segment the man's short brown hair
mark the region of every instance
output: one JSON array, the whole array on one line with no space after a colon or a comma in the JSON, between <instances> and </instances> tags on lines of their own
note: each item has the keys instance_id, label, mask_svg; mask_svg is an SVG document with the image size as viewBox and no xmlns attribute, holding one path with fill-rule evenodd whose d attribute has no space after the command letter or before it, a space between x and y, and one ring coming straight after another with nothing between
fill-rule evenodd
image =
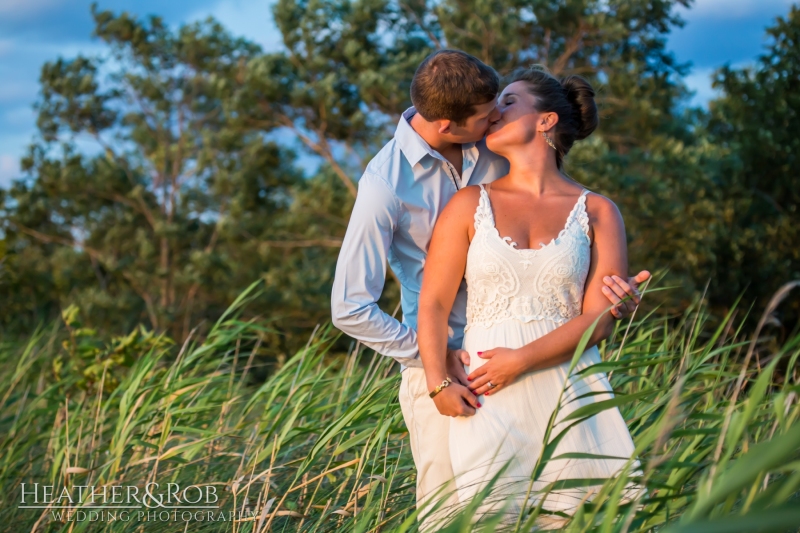
<instances>
[{"instance_id":1,"label":"man's short brown hair","mask_svg":"<svg viewBox=\"0 0 800 533\"><path fill-rule=\"evenodd\" d=\"M459 50L440 50L428 56L418 67L411 84L411 100L418 113L428 121L441 120L450 120L460 125L475 113L475 106L487 103L496 97L499 91L499 78L494 69L486 65L477 58Z\"/></svg>"}]
</instances>

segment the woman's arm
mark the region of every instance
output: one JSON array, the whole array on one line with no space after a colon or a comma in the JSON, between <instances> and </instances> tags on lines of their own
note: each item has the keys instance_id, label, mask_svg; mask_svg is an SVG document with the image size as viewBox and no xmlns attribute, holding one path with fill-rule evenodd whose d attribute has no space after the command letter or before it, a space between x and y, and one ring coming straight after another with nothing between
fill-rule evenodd
<instances>
[{"instance_id":1,"label":"woman's arm","mask_svg":"<svg viewBox=\"0 0 800 533\"><path fill-rule=\"evenodd\" d=\"M458 192L445 207L436 223L425 264L418 309L418 344L429 392L442 383L447 376L452 377L452 369L448 368L447 348L448 328L448 318L464 274L474 212L480 196L477 187L468 187ZM433 400L441 414L449 416L473 415L479 405L475 396L468 388L455 381L436 395Z\"/></svg>"},{"instance_id":2,"label":"woman's arm","mask_svg":"<svg viewBox=\"0 0 800 533\"><path fill-rule=\"evenodd\" d=\"M557 365L570 360L584 333L599 316L599 321L589 340L589 347L596 344L610 335L614 327L614 317L608 311L610 297L605 292L610 290L605 286L604 278L616 276L622 280L627 279L627 253L626 238L623 220L615 204L606 198L595 194L587 196L587 208L594 237L591 249L591 263L585 286L582 314L540 338L518 349L496 348L477 355L491 360L471 373L467 378L471 381L469 388L479 394L489 394L513 382L520 374ZM486 385L489 381L497 387L491 389Z\"/></svg>"}]
</instances>

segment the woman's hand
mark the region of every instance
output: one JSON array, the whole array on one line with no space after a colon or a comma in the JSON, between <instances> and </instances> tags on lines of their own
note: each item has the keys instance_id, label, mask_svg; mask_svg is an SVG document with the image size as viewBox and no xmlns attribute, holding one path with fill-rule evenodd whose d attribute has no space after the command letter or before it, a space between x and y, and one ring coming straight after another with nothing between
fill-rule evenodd
<instances>
[{"instance_id":1,"label":"woman's hand","mask_svg":"<svg viewBox=\"0 0 800 533\"><path fill-rule=\"evenodd\" d=\"M523 354L518 350L506 348L497 348L482 352L478 352L478 356L489 361L469 374L467 378L470 382L469 388L477 395L484 394L488 395L514 382L525 370ZM493 387L489 388L490 381Z\"/></svg>"}]
</instances>

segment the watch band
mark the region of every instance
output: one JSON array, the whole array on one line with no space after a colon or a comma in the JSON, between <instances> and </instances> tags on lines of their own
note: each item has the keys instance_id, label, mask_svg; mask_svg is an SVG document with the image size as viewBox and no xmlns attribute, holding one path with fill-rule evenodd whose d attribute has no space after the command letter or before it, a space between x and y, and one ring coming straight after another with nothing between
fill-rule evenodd
<instances>
[{"instance_id":1,"label":"watch band","mask_svg":"<svg viewBox=\"0 0 800 533\"><path fill-rule=\"evenodd\" d=\"M430 398L432 398L452 383L452 379L448 377L431 392L429 394Z\"/></svg>"}]
</instances>

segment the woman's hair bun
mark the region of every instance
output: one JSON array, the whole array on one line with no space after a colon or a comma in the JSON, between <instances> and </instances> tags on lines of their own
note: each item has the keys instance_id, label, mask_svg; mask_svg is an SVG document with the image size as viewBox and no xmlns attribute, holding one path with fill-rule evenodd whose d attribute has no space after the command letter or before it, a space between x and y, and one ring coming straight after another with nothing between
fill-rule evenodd
<instances>
[{"instance_id":1,"label":"woman's hair bun","mask_svg":"<svg viewBox=\"0 0 800 533\"><path fill-rule=\"evenodd\" d=\"M580 76L573 75L563 78L560 82L566 94L567 99L573 108L573 115L579 123L576 134L575 139L580 140L589 136L597 127L599 123L599 117L597 107L595 101L595 92L587 80Z\"/></svg>"},{"instance_id":2,"label":"woman's hair bun","mask_svg":"<svg viewBox=\"0 0 800 533\"><path fill-rule=\"evenodd\" d=\"M516 69L510 76L509 83L524 82L528 90L535 98L534 108L541 113L557 113L559 122L550 130L550 138L554 146L557 166L561 170L564 157L569 153L575 141L586 138L598 127L599 119L594 97L595 92L587 80L577 75L568 76L560 80L552 75L546 68L540 65L534 65L528 68Z\"/></svg>"}]
</instances>

